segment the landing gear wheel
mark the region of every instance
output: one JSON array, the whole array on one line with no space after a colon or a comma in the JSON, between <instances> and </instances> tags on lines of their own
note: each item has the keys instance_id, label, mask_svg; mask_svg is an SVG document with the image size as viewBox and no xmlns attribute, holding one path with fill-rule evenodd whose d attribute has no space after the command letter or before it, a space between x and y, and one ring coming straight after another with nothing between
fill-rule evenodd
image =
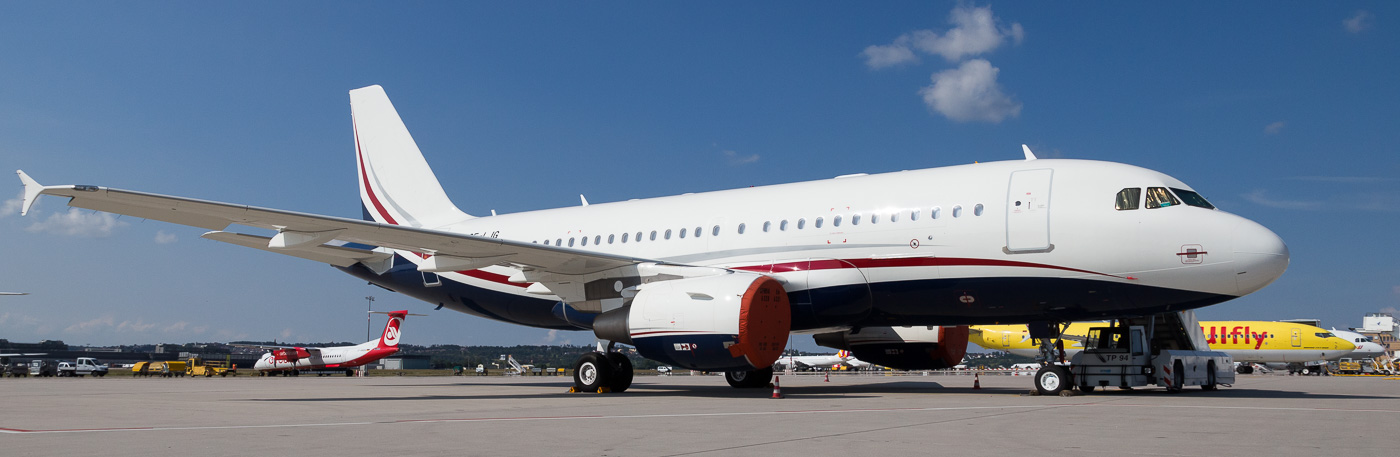
<instances>
[{"instance_id":1,"label":"landing gear wheel","mask_svg":"<svg viewBox=\"0 0 1400 457\"><path fill-rule=\"evenodd\" d=\"M773 371L771 367L762 369L749 371L725 371L725 380L734 388L756 388L767 387L773 375Z\"/></svg>"},{"instance_id":2,"label":"landing gear wheel","mask_svg":"<svg viewBox=\"0 0 1400 457\"><path fill-rule=\"evenodd\" d=\"M625 392L632 384L634 376L633 365L628 357L623 354L616 352L607 352L606 357L612 366L613 370L613 378L609 386L612 392L618 393Z\"/></svg>"},{"instance_id":3,"label":"landing gear wheel","mask_svg":"<svg viewBox=\"0 0 1400 457\"><path fill-rule=\"evenodd\" d=\"M580 392L597 392L600 387L611 387L614 376L613 366L606 355L600 352L590 352L580 358L574 367L574 380L576 390Z\"/></svg>"},{"instance_id":4,"label":"landing gear wheel","mask_svg":"<svg viewBox=\"0 0 1400 457\"><path fill-rule=\"evenodd\" d=\"M1240 365L1236 370L1236 374L1252 374L1254 370L1251 365Z\"/></svg>"},{"instance_id":5,"label":"landing gear wheel","mask_svg":"<svg viewBox=\"0 0 1400 457\"><path fill-rule=\"evenodd\" d=\"M1069 372L1065 367L1057 365L1048 365L1041 368L1036 372L1034 380L1037 391L1040 395L1048 395L1053 396L1058 395L1063 391L1073 385L1071 376Z\"/></svg>"},{"instance_id":6,"label":"landing gear wheel","mask_svg":"<svg viewBox=\"0 0 1400 457\"><path fill-rule=\"evenodd\" d=\"M1217 385L1216 366L1214 362L1209 362L1207 368L1207 382L1201 386L1202 390L1207 391L1212 391L1217 390L1218 386Z\"/></svg>"}]
</instances>

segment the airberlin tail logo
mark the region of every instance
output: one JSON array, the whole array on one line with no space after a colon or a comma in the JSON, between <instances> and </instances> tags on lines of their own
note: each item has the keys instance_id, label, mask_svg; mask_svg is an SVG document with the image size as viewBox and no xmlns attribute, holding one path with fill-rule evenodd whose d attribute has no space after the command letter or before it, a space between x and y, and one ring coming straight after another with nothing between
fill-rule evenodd
<instances>
[{"instance_id":1,"label":"airberlin tail logo","mask_svg":"<svg viewBox=\"0 0 1400 457\"><path fill-rule=\"evenodd\" d=\"M391 318L382 338L382 344L385 346L397 346L400 336L400 331L399 327L401 323L402 319L394 317L396 318Z\"/></svg>"}]
</instances>

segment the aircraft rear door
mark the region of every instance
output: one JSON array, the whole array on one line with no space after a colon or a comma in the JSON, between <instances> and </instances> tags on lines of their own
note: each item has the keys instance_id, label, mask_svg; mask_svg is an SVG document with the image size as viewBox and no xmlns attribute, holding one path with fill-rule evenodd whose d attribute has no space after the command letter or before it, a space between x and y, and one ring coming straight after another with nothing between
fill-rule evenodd
<instances>
[{"instance_id":1,"label":"aircraft rear door","mask_svg":"<svg viewBox=\"0 0 1400 457\"><path fill-rule=\"evenodd\" d=\"M1050 195L1053 169L1037 169L1012 172L1008 188L1006 225L1007 251L1013 253L1047 252L1051 249L1049 225Z\"/></svg>"}]
</instances>

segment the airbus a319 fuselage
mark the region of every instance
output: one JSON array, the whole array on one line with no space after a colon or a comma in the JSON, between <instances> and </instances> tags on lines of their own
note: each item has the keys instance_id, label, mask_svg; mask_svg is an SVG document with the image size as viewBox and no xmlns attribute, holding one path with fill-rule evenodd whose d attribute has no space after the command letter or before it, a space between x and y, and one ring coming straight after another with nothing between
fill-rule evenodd
<instances>
[{"instance_id":1,"label":"airbus a319 fuselage","mask_svg":"<svg viewBox=\"0 0 1400 457\"><path fill-rule=\"evenodd\" d=\"M1288 266L1288 249L1275 234L1253 221L1216 209L1183 182L1159 172L1111 162L1035 158L1027 147L1024 160L981 163L618 202L482 217L469 216L451 202L382 89L372 86L350 91L363 219L332 217L90 186L42 186L24 174L26 211L39 194L68 196L70 205L208 228L206 238L332 264L359 278L448 309L507 322L549 329L591 329L600 341L634 344L644 356L686 368L743 373L772 366L793 332L825 335L824 340L902 356L881 362L852 347L855 357L889 366L938 367L956 365L966 342L952 325L1083 320L1190 310L1250 293L1275 280ZM630 383L630 364L603 351L580 360L579 369L617 382L614 391ZM272 237L222 231L233 224L277 230Z\"/></svg>"}]
</instances>

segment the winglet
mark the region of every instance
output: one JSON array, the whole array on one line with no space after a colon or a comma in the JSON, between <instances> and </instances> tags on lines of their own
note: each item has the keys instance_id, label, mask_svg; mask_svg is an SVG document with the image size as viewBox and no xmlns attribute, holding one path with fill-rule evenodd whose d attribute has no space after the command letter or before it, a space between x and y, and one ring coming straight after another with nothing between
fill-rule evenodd
<instances>
[{"instance_id":1,"label":"winglet","mask_svg":"<svg viewBox=\"0 0 1400 457\"><path fill-rule=\"evenodd\" d=\"M41 192L45 188L24 172L20 170L15 171L24 185L23 197L23 201L21 209L21 216L25 216Z\"/></svg>"},{"instance_id":2,"label":"winglet","mask_svg":"<svg viewBox=\"0 0 1400 457\"><path fill-rule=\"evenodd\" d=\"M1025 158L1025 160L1036 160L1037 158L1032 152L1030 148L1025 144L1022 145Z\"/></svg>"},{"instance_id":3,"label":"winglet","mask_svg":"<svg viewBox=\"0 0 1400 457\"><path fill-rule=\"evenodd\" d=\"M586 206L585 207L589 205L589 203L586 199L583 194L580 194L580 198L582 206Z\"/></svg>"}]
</instances>

